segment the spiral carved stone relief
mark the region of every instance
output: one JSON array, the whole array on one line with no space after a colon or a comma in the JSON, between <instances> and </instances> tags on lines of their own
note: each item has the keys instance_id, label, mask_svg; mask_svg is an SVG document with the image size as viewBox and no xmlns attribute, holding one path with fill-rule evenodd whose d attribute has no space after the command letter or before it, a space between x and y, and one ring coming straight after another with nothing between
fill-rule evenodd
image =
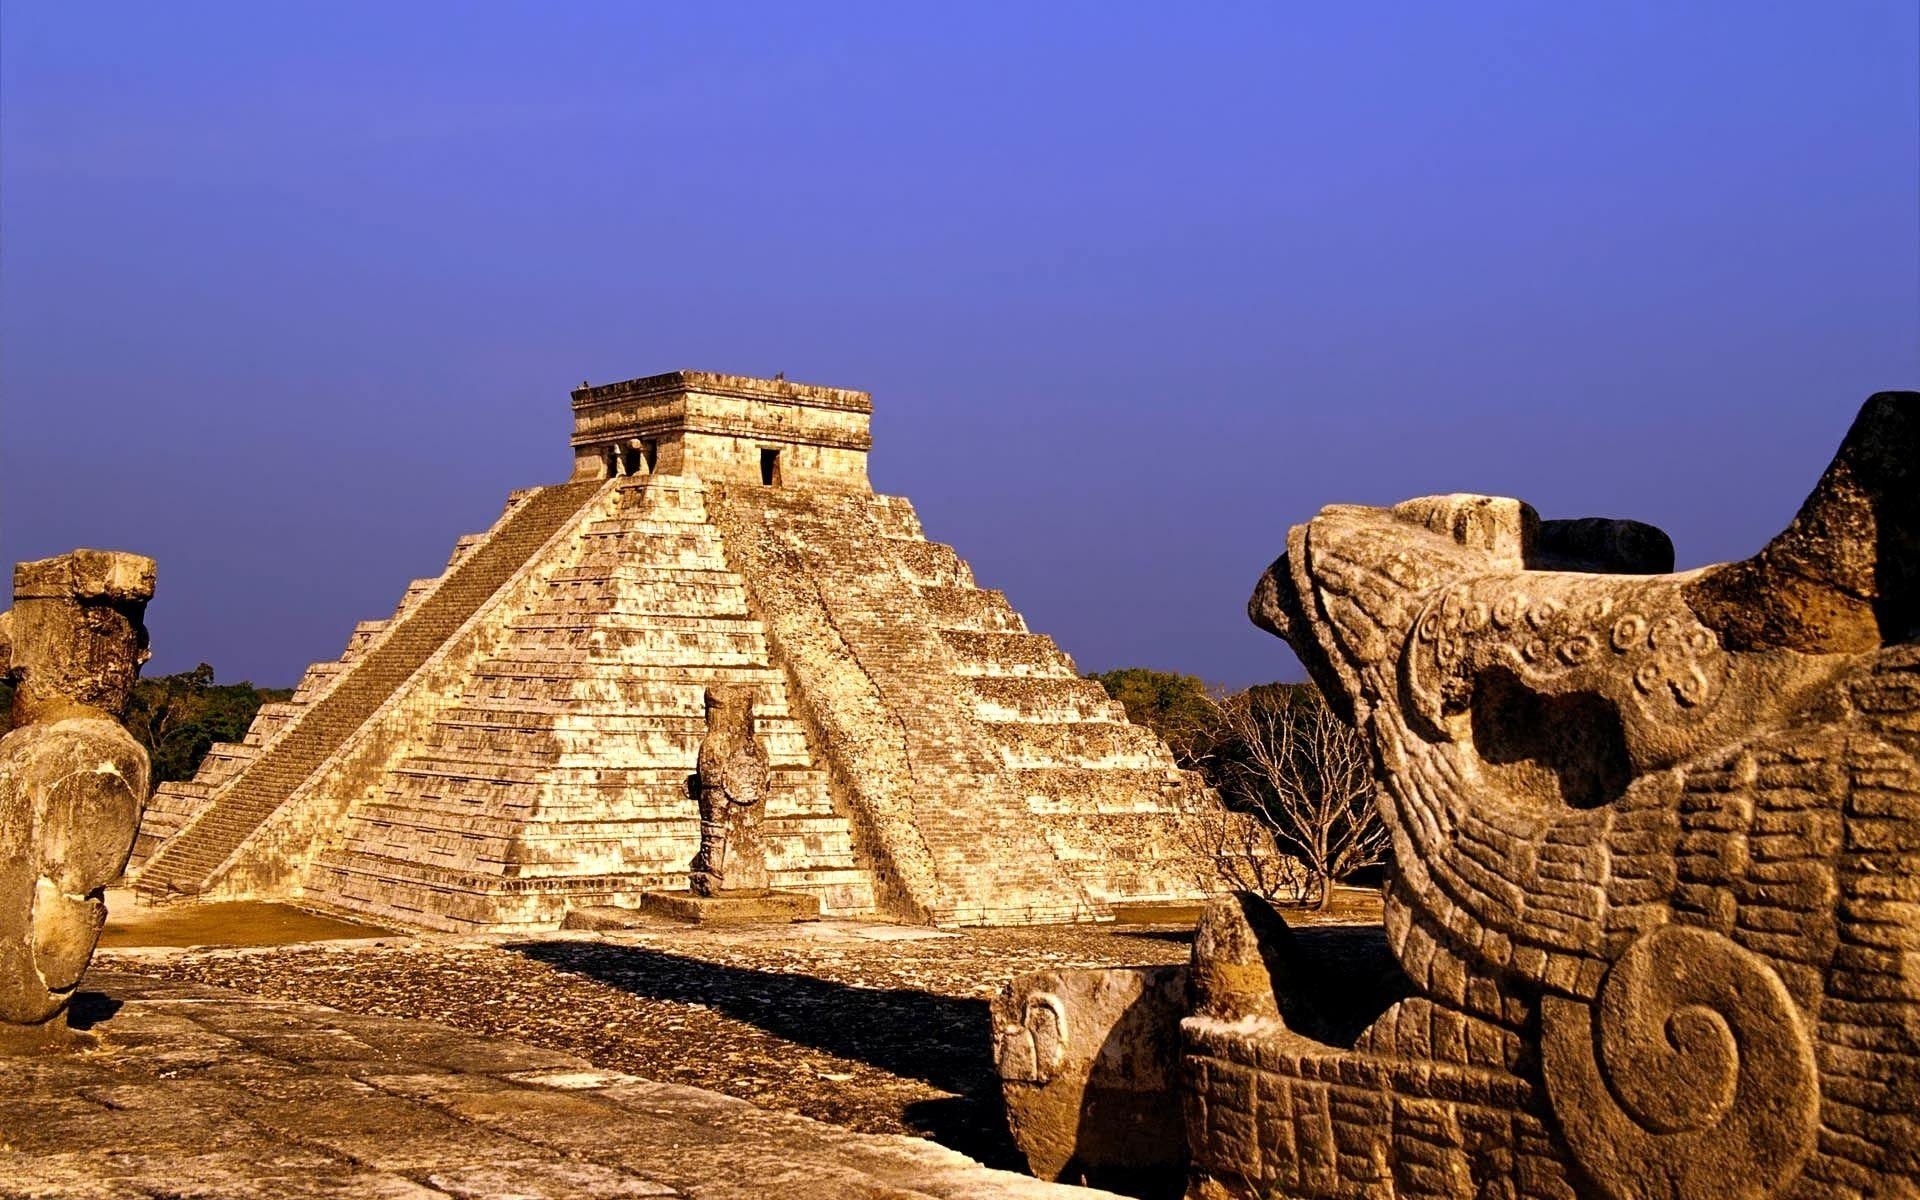
<instances>
[{"instance_id":1,"label":"spiral carved stone relief","mask_svg":"<svg viewBox=\"0 0 1920 1200\"><path fill-rule=\"evenodd\" d=\"M1667 925L1635 941L1609 969L1594 1004L1550 995L1542 1004L1542 1059L1549 1098L1567 1144L1586 1173L1606 1195L1622 1199L1658 1196L1686 1200L1758 1200L1783 1193L1814 1145L1820 1105L1812 1035L1779 976L1765 961L1715 932Z\"/></svg>"}]
</instances>

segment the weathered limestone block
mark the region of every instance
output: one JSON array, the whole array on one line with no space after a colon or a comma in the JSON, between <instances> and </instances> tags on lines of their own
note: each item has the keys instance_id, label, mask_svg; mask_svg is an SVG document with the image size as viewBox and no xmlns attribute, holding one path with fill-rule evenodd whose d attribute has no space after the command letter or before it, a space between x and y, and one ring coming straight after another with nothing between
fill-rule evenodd
<instances>
[{"instance_id":1,"label":"weathered limestone block","mask_svg":"<svg viewBox=\"0 0 1920 1200\"><path fill-rule=\"evenodd\" d=\"M764 891L768 886L767 846L760 827L769 784L769 761L755 734L753 692L749 686L718 686L707 689L705 700L707 732L699 748L697 782L701 832L700 848L689 867L689 890L697 896L713 896L723 891L744 892Z\"/></svg>"},{"instance_id":2,"label":"weathered limestone block","mask_svg":"<svg viewBox=\"0 0 1920 1200\"><path fill-rule=\"evenodd\" d=\"M154 585L153 560L122 553L82 550L54 558L15 566L8 672L17 682L12 731L0 740L0 1046L57 1041L64 1030L60 1017L88 964L107 912L101 895L126 864L149 785L149 756L119 723L147 650L142 617Z\"/></svg>"},{"instance_id":3,"label":"weathered limestone block","mask_svg":"<svg viewBox=\"0 0 1920 1200\"><path fill-rule=\"evenodd\" d=\"M1177 1182L1186 1164L1177 1101L1171 1085L1178 1068L1179 1021L1185 1007L1186 969L1178 967L1145 967L1113 970L1060 970L1025 976L1009 984L993 1002L995 1053L1011 1130L1036 1177L1119 1188L1137 1195L1142 1178Z\"/></svg>"},{"instance_id":4,"label":"weathered limestone block","mask_svg":"<svg viewBox=\"0 0 1920 1200\"><path fill-rule=\"evenodd\" d=\"M1469 495L1426 498L1387 509L1335 506L1289 533L1287 552L1259 582L1251 616L1292 644L1323 689L1369 738L1396 858L1386 929L1413 991L1350 1042L1324 1041L1289 1018L1284 991L1264 1000L1243 939L1201 937L1193 971L1232 1001L1187 1018L1183 1080L1194 1195L1743 1197L1908 1194L1920 1188L1920 677L1920 395L1874 396L1791 526L1749 561L1671 575L1665 540L1643 525L1542 522L1521 502Z\"/></svg>"},{"instance_id":5,"label":"weathered limestone block","mask_svg":"<svg viewBox=\"0 0 1920 1200\"><path fill-rule=\"evenodd\" d=\"M1189 1164L1182 1109L1194 1094L1192 1061L1180 1058L1198 1027L1269 1057L1280 1047L1325 1055L1333 1046L1348 1045L1407 994L1407 982L1378 927L1325 927L1291 932L1267 901L1240 892L1211 903L1197 925L1191 966L1041 972L1014 980L994 1002L995 1053L1011 1134L1037 1176L1088 1183L1144 1198L1178 1194ZM1231 1141L1191 1139L1204 1156L1236 1158L1239 1148L1255 1144L1253 1127L1239 1120ZM1187 1104L1184 1120L1205 1122L1205 1113Z\"/></svg>"}]
</instances>

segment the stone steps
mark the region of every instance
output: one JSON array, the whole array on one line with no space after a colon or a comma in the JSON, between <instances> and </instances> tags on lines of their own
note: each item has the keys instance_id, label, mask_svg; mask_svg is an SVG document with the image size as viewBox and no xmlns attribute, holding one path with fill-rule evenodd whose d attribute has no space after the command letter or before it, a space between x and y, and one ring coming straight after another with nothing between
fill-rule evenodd
<instances>
[{"instance_id":1,"label":"stone steps","mask_svg":"<svg viewBox=\"0 0 1920 1200\"><path fill-rule=\"evenodd\" d=\"M358 811L369 820L388 825L441 830L460 834L508 837L523 826L535 831L577 827L585 837L621 836L639 827L665 822L697 822L697 810L683 786L677 798L669 790L638 800L620 796L598 806L584 802L559 807L534 801L505 805L489 799L427 794L397 787L378 800L364 803ZM802 798L774 796L768 802L765 818L771 828L839 838L849 846L845 825L821 796Z\"/></svg>"},{"instance_id":2,"label":"stone steps","mask_svg":"<svg viewBox=\"0 0 1920 1200\"><path fill-rule=\"evenodd\" d=\"M994 676L972 675L964 680L973 695L976 716L987 722L1023 721L1046 724L1085 721L1126 721L1124 706L1110 698L1098 681L1079 677Z\"/></svg>"},{"instance_id":3,"label":"stone steps","mask_svg":"<svg viewBox=\"0 0 1920 1200\"><path fill-rule=\"evenodd\" d=\"M192 781L170 781L159 785L143 811L131 862L136 864L144 862L160 844L175 834L204 807L212 791L212 785L196 779Z\"/></svg>"},{"instance_id":4,"label":"stone steps","mask_svg":"<svg viewBox=\"0 0 1920 1200\"><path fill-rule=\"evenodd\" d=\"M583 678L589 665L581 655L561 656L545 651L530 655L512 650L475 667L473 679L525 680L570 683ZM617 686L657 684L684 684L690 680L685 667L669 664L624 663L618 681L596 681ZM725 683L778 683L782 677L764 665L722 666L707 664L702 667L702 678Z\"/></svg>"},{"instance_id":5,"label":"stone steps","mask_svg":"<svg viewBox=\"0 0 1920 1200\"><path fill-rule=\"evenodd\" d=\"M921 587L921 594L934 618L943 629L1000 633L1028 633L1023 617L1010 606L1003 592L983 588L942 585Z\"/></svg>"},{"instance_id":6,"label":"stone steps","mask_svg":"<svg viewBox=\"0 0 1920 1200\"><path fill-rule=\"evenodd\" d=\"M245 735L243 744L258 747L299 716L305 707L304 703L282 702L270 702L261 705Z\"/></svg>"},{"instance_id":7,"label":"stone steps","mask_svg":"<svg viewBox=\"0 0 1920 1200\"><path fill-rule=\"evenodd\" d=\"M490 757L533 756L550 766L587 766L614 761L684 761L690 766L698 750L699 737L688 735L619 734L589 728L561 731L488 725L484 727L443 720L433 743L441 752L464 761ZM806 754L804 736L796 731L793 735L766 738L764 745L770 757L777 761L802 761Z\"/></svg>"},{"instance_id":8,"label":"stone steps","mask_svg":"<svg viewBox=\"0 0 1920 1200\"><path fill-rule=\"evenodd\" d=\"M958 556L952 547L937 543L893 538L893 551L910 579L920 587L941 587L970 588L975 584L970 568Z\"/></svg>"},{"instance_id":9,"label":"stone steps","mask_svg":"<svg viewBox=\"0 0 1920 1200\"><path fill-rule=\"evenodd\" d=\"M748 618L744 589L734 584L696 584L686 580L640 581L584 578L557 582L550 590L556 610L579 614L622 612L646 616Z\"/></svg>"},{"instance_id":10,"label":"stone steps","mask_svg":"<svg viewBox=\"0 0 1920 1200\"><path fill-rule=\"evenodd\" d=\"M640 665L686 665L696 662L719 666L764 667L767 655L763 633L756 628L744 627L732 631L659 629L641 627L611 628L582 627L567 629L533 627L517 630L522 636L515 639L514 657L536 661L570 661L609 666Z\"/></svg>"},{"instance_id":11,"label":"stone steps","mask_svg":"<svg viewBox=\"0 0 1920 1200\"><path fill-rule=\"evenodd\" d=\"M659 643L703 647L709 644L701 635L710 635L729 645L744 637L764 639L764 628L755 620L743 614L735 616L708 613L678 614L629 609L615 595L589 606L537 610L512 619L511 628L532 633L571 633L590 630L601 635L647 635L660 639ZM621 645L649 644L644 636L622 636Z\"/></svg>"},{"instance_id":12,"label":"stone steps","mask_svg":"<svg viewBox=\"0 0 1920 1200\"><path fill-rule=\"evenodd\" d=\"M699 827L697 817L664 817L617 822L504 822L491 828L476 824L457 825L450 814L433 814L408 806L369 806L341 848L347 855L403 858L464 871L484 869L519 878L606 874L637 870L683 872L699 846ZM771 868L793 865L816 869L850 869L857 866L851 837L831 819L769 819L765 827Z\"/></svg>"},{"instance_id":13,"label":"stone steps","mask_svg":"<svg viewBox=\"0 0 1920 1200\"><path fill-rule=\"evenodd\" d=\"M1165 745L1151 731L1120 722L1085 721L1048 724L1015 721L984 724L1009 766L1018 769L1059 767L1145 769L1175 766Z\"/></svg>"},{"instance_id":14,"label":"stone steps","mask_svg":"<svg viewBox=\"0 0 1920 1200\"><path fill-rule=\"evenodd\" d=\"M549 701L537 702L474 696L446 709L447 721L478 726L495 725L502 727L564 729L586 726L617 733L662 731L703 736L706 728L704 714L676 706L670 710L658 705L643 708L594 700L570 706ZM756 714L755 729L761 736L785 736L804 732L797 721L783 714Z\"/></svg>"},{"instance_id":15,"label":"stone steps","mask_svg":"<svg viewBox=\"0 0 1920 1200\"><path fill-rule=\"evenodd\" d=\"M343 664L351 662L390 626L392 620L372 620L357 623L339 660ZM424 585L430 585L434 580L414 580L409 587L410 593L416 589L424 591Z\"/></svg>"},{"instance_id":16,"label":"stone steps","mask_svg":"<svg viewBox=\"0 0 1920 1200\"><path fill-rule=\"evenodd\" d=\"M223 784L192 823L161 845L141 868L138 885L149 896L203 891L218 868L426 659L598 490L598 484L573 484L539 490L503 518L484 541L465 554L431 593L414 596L379 637L356 654L332 687L305 706L302 715L265 745L251 764Z\"/></svg>"},{"instance_id":17,"label":"stone steps","mask_svg":"<svg viewBox=\"0 0 1920 1200\"><path fill-rule=\"evenodd\" d=\"M257 756L260 747L244 743L232 743L216 742L210 746L196 775L196 781L211 786L217 786L245 770Z\"/></svg>"},{"instance_id":18,"label":"stone steps","mask_svg":"<svg viewBox=\"0 0 1920 1200\"><path fill-rule=\"evenodd\" d=\"M691 761L683 764L632 766L598 763L587 766L559 766L543 759L497 756L485 759L465 756L457 759L437 758L425 753L409 756L388 773L395 778L412 776L474 781L490 785L551 784L557 795L596 789L615 791L667 787L683 783L692 769ZM826 772L780 764L775 770L774 787L781 787L784 777L797 779L793 786L825 786Z\"/></svg>"},{"instance_id":19,"label":"stone steps","mask_svg":"<svg viewBox=\"0 0 1920 1200\"><path fill-rule=\"evenodd\" d=\"M465 535L457 539L446 565L448 569L455 568L464 557L485 540L485 533L474 533Z\"/></svg>"},{"instance_id":20,"label":"stone steps","mask_svg":"<svg viewBox=\"0 0 1920 1200\"><path fill-rule=\"evenodd\" d=\"M589 539L610 536L646 538L649 542L648 551L656 552L662 548L683 544L696 544L717 550L718 542L714 531L700 519L659 519L649 514L643 515L644 509L627 508L618 515L596 520L588 524L584 532Z\"/></svg>"},{"instance_id":21,"label":"stone steps","mask_svg":"<svg viewBox=\"0 0 1920 1200\"><path fill-rule=\"evenodd\" d=\"M941 628L938 633L955 660L954 673L964 676L1062 678L1078 678L1078 673L1071 661L1048 636L1035 633Z\"/></svg>"},{"instance_id":22,"label":"stone steps","mask_svg":"<svg viewBox=\"0 0 1920 1200\"><path fill-rule=\"evenodd\" d=\"M296 687L292 701L298 703L307 703L317 694L325 689L339 674L345 668L336 659L309 665Z\"/></svg>"},{"instance_id":23,"label":"stone steps","mask_svg":"<svg viewBox=\"0 0 1920 1200\"><path fill-rule=\"evenodd\" d=\"M374 795L355 803L307 876L306 896L318 904L380 919L435 909L459 925L497 927L560 920L566 908L593 903L636 904L643 888L681 886L698 842L697 806L687 787L705 731L704 692L713 684L747 682L759 688L758 732L775 768L765 824L775 873L821 893L831 911L872 912L873 884L855 854L853 828L834 808L825 773L813 767L807 729L789 713L784 676L770 662L764 627L747 612L745 583L727 568L716 529L705 523L704 490L680 480L673 487L634 481L617 486L614 517L591 517L530 608L505 624L502 639L440 706ZM521 899L535 878L547 881L535 899Z\"/></svg>"},{"instance_id":24,"label":"stone steps","mask_svg":"<svg viewBox=\"0 0 1920 1200\"><path fill-rule=\"evenodd\" d=\"M875 795L863 803L888 809L910 808L911 834L899 829L899 852L923 855L931 877L908 880L921 906L936 920L963 923L1020 923L1031 920L1097 919L1104 914L1054 857L1008 777L997 746L973 718L971 696L954 682L958 664L920 589L971 587L972 573L949 547L890 535L907 526L901 504L878 504L869 496L772 491L727 497L739 506L732 520L751 521L766 531L741 548L753 559L735 567L761 587L819 596L825 620L844 643L902 740L909 778L891 786L905 788L896 796ZM883 786L880 779L898 769L856 759L841 768L857 788ZM802 675L802 689L829 695L841 684ZM989 611L992 602L950 601L977 614ZM856 709L834 716L844 727L859 728ZM1031 640L1025 632L983 635Z\"/></svg>"},{"instance_id":25,"label":"stone steps","mask_svg":"<svg viewBox=\"0 0 1920 1200\"><path fill-rule=\"evenodd\" d=\"M1176 811L1179 798L1194 788L1205 788L1204 780L1196 773L1182 770L1171 763L1144 762L1133 766L1108 764L1090 765L1058 762L1035 766L1010 767L1014 787L1022 794L1030 812L1064 816L1076 812L1098 813L1157 812Z\"/></svg>"},{"instance_id":26,"label":"stone steps","mask_svg":"<svg viewBox=\"0 0 1920 1200\"><path fill-rule=\"evenodd\" d=\"M318 905L358 916L418 927L455 931L557 928L569 909L600 905L634 907L645 890L685 888L685 871L636 872L594 876L548 877L524 879L453 870L396 858L328 854L317 862L313 873L319 888L308 894ZM874 913L872 880L864 869L799 869L771 872L774 887L819 895L825 915L853 917Z\"/></svg>"},{"instance_id":27,"label":"stone steps","mask_svg":"<svg viewBox=\"0 0 1920 1200\"><path fill-rule=\"evenodd\" d=\"M1195 775L1180 771L1165 744L1151 731L1128 724L1123 706L1111 700L1097 681L1080 677L1070 657L1045 636L1031 633L999 594L975 587L963 561L954 569L944 553L915 551L912 575L949 653L956 681L970 692L974 715L997 748L1032 817L1044 827L1049 848L1083 888L1100 902L1191 901L1206 887L1206 836L1195 815L1218 805Z\"/></svg>"}]
</instances>

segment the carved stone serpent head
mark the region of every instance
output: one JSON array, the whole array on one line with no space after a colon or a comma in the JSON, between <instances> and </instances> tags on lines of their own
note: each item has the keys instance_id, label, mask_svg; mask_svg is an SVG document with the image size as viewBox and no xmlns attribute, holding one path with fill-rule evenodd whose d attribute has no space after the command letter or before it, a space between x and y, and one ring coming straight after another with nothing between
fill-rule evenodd
<instances>
[{"instance_id":1,"label":"carved stone serpent head","mask_svg":"<svg viewBox=\"0 0 1920 1200\"><path fill-rule=\"evenodd\" d=\"M1368 737L1397 861L1386 916L1395 950L1423 997L1526 1038L1575 1159L1606 1158L1604 1190L1616 1195L1767 1195L1813 1161L1834 1054L1820 1045L1850 990L1876 986L1911 1024L1873 1044L1910 1113L1920 1098L1920 934L1881 935L1877 922L1920 916L1920 789L1915 772L1920 570L1920 396L1887 393L1871 398L1792 525L1748 561L1673 574L1671 543L1655 528L1628 521L1543 521L1521 501L1474 495L1431 496L1385 508L1333 506L1288 533L1287 553L1262 576L1249 606L1253 620L1292 645L1324 692ZM1849 946L1877 947L1867 983L1849 973ZM1856 1137L1887 1147L1897 1138L1882 1122ZM1844 1055L1873 1040L1848 1028Z\"/></svg>"}]
</instances>

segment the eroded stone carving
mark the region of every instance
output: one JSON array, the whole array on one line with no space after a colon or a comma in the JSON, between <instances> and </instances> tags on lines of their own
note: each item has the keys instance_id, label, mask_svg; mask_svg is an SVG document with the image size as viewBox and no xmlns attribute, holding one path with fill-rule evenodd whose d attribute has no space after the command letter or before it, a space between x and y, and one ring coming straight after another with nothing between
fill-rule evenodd
<instances>
[{"instance_id":1,"label":"eroded stone carving","mask_svg":"<svg viewBox=\"0 0 1920 1200\"><path fill-rule=\"evenodd\" d=\"M1177 1108L1165 1103L1178 1063L1178 1019L1185 991L1185 968L1164 966L1113 970L1062 970L1024 977L1007 988L993 1003L995 1062L1002 1080L1009 1124L1034 1174L1040 1178L1137 1191L1143 1181L1153 1190L1177 1189L1185 1165Z\"/></svg>"},{"instance_id":2,"label":"eroded stone carving","mask_svg":"<svg viewBox=\"0 0 1920 1200\"><path fill-rule=\"evenodd\" d=\"M769 758L755 736L752 687L718 686L707 689L705 699L707 732L699 750L697 771L701 845L689 868L689 890L697 896L714 896L722 892L754 892L768 889L767 847L760 829L769 780Z\"/></svg>"},{"instance_id":3,"label":"eroded stone carving","mask_svg":"<svg viewBox=\"0 0 1920 1200\"><path fill-rule=\"evenodd\" d=\"M16 681L12 731L0 740L0 1043L55 1040L64 1026L60 1018L88 963L106 915L102 892L127 862L149 785L149 756L119 723L147 650L143 614L154 587L153 560L131 554L83 550L15 567L14 606L9 614L10 674Z\"/></svg>"},{"instance_id":4,"label":"eroded stone carving","mask_svg":"<svg viewBox=\"0 0 1920 1200\"><path fill-rule=\"evenodd\" d=\"M1246 895L1214 903L1197 928L1172 1095L1184 1113L1190 1197L1807 1197L1920 1194L1920 394L1871 398L1791 526L1751 560L1674 574L1665 535L1629 521L1543 522L1519 500L1463 495L1421 498L1388 508L1333 506L1289 533L1286 554L1263 576L1249 606L1254 621L1291 642L1326 695L1368 738L1396 860L1384 921L1402 985L1334 997L1273 912ZM1081 1039L1101 1033L1071 1006L1063 1018ZM1363 1028L1328 1019L1360 1013Z\"/></svg>"},{"instance_id":5,"label":"eroded stone carving","mask_svg":"<svg viewBox=\"0 0 1920 1200\"><path fill-rule=\"evenodd\" d=\"M1659 566L1657 538L1617 524L1542 522L1519 501L1469 496L1430 497L1386 509L1334 506L1289 534L1287 553L1263 578L1250 605L1254 621L1285 638L1369 738L1398 863L1385 908L1389 939L1415 990L1344 1049L1312 1041L1271 1017L1258 1032L1234 1032L1206 1005L1186 1022L1196 1192L1250 1188L1290 1195L1817 1196L1879 1192L1920 1181L1920 649L1913 644L1920 605L1920 396L1884 394L1871 399L1792 525L1750 561L1677 574L1621 575Z\"/></svg>"}]
</instances>

